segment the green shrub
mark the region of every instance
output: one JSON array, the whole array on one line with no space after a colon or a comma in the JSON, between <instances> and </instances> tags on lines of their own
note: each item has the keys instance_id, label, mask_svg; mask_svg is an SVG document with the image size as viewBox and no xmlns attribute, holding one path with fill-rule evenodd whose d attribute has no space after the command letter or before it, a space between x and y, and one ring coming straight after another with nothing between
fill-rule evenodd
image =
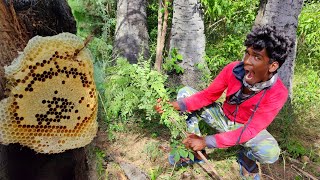
<instances>
[{"instance_id":1,"label":"green shrub","mask_svg":"<svg viewBox=\"0 0 320 180\"><path fill-rule=\"evenodd\" d=\"M104 84L105 92L105 103L107 119L108 122L115 122L120 121L124 122L128 121L141 122L140 119L152 120L153 119L159 119L159 114L154 109L157 99L160 98L164 101L161 102L164 112L161 116L159 123L164 123L170 130L173 137L177 137L181 132L185 125L184 121L185 117L184 116L180 116L178 112L172 108L172 106L165 102L169 100L169 91L163 86L167 77L154 70L150 66L150 61L139 62L138 64L130 64L124 59L118 59L117 65L107 68L107 76Z\"/></svg>"},{"instance_id":2,"label":"green shrub","mask_svg":"<svg viewBox=\"0 0 320 180\"><path fill-rule=\"evenodd\" d=\"M206 45L206 55L205 59L211 72L213 76L216 76L221 69L227 64L231 62L242 58L244 48L243 44L246 34L251 30L256 14L259 1L255 0L235 1L228 1L220 0L216 1L206 0L200 0L204 6L205 16L205 32L207 40Z\"/></svg>"}]
</instances>

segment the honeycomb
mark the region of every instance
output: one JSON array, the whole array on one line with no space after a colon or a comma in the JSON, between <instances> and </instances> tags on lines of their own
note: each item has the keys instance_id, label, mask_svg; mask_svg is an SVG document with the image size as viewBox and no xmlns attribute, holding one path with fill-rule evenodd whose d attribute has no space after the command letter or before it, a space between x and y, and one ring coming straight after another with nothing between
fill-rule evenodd
<instances>
[{"instance_id":1,"label":"honeycomb","mask_svg":"<svg viewBox=\"0 0 320 180\"><path fill-rule=\"evenodd\" d=\"M88 49L84 48L84 44L82 40L75 35L68 33L62 33L55 36L47 37L43 37L37 36L31 39L22 53L14 60L10 66L5 67L5 76L7 80L7 84L5 92L6 98L0 101L0 143L6 145L12 143L17 143L30 148L39 153L48 153L46 154L59 153L71 149L82 147L90 143L95 136L97 131L97 123L96 119L98 106L96 89L93 77L93 70L92 57Z\"/></svg>"}]
</instances>

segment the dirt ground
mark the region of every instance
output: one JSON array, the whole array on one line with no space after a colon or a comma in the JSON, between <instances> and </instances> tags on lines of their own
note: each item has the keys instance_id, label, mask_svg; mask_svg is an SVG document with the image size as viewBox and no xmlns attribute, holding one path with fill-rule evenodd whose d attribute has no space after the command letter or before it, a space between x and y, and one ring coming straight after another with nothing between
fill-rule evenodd
<instances>
[{"instance_id":1,"label":"dirt ground","mask_svg":"<svg viewBox=\"0 0 320 180\"><path fill-rule=\"evenodd\" d=\"M184 167L174 168L169 163L167 159L170 151L169 138L166 134L168 132L156 132L157 136L154 135L155 133L151 131L146 131L146 128L137 127L136 125L127 127L126 125L126 130L121 132L115 132L114 141L106 141L107 137L106 133L99 131L99 139L97 141L97 145L104 154L103 162L99 162L103 165L103 172L100 179L185 179L214 179L205 165L200 166L197 164ZM320 172L320 166L311 162L303 163L299 160L289 158L282 156L276 163L269 165L261 165L261 171L262 179L280 180L281 179L320 179L320 177L316 177L312 172L316 171ZM209 161L216 171L221 179L232 180L240 180L239 171L235 153L227 156L220 156L213 150L207 150L209 157ZM130 172L128 176L128 171Z\"/></svg>"}]
</instances>

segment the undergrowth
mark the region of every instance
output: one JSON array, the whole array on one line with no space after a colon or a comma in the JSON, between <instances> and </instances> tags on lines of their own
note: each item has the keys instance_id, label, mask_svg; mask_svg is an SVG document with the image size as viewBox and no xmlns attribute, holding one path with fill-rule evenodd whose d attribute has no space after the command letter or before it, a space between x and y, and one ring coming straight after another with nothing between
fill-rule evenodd
<instances>
[{"instance_id":1,"label":"undergrowth","mask_svg":"<svg viewBox=\"0 0 320 180\"><path fill-rule=\"evenodd\" d=\"M183 121L184 117L179 115L180 114L176 111L166 102L170 100L169 91L164 87L166 76L152 69L149 61L140 62L137 64L129 64L127 60L123 59L118 59L115 66L107 68L107 76L104 84L105 94L105 103L107 119L109 122L113 123L117 121L123 122L130 121L140 122L142 117L147 120L160 119L159 123L164 123L170 130L173 137L177 137L181 131L179 129L184 129L184 124L180 122ZM165 112L161 116L155 111L154 107L160 97L162 100L162 105Z\"/></svg>"}]
</instances>

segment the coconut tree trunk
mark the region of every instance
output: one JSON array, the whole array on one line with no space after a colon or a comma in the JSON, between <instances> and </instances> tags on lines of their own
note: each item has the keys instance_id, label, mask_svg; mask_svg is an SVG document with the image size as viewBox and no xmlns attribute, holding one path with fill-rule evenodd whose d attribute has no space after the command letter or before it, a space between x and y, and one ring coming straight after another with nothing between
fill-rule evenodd
<instances>
[{"instance_id":1,"label":"coconut tree trunk","mask_svg":"<svg viewBox=\"0 0 320 180\"><path fill-rule=\"evenodd\" d=\"M121 56L127 58L130 63L137 63L138 58L139 54L143 55L145 59L149 57L149 51L148 42L149 38L147 28L147 23L146 8L147 0L117 0L117 20L115 36L114 47L114 55Z\"/></svg>"},{"instance_id":2,"label":"coconut tree trunk","mask_svg":"<svg viewBox=\"0 0 320 180\"><path fill-rule=\"evenodd\" d=\"M184 70L183 74L178 76L178 83L181 84L191 86L195 88L199 88L203 71L201 71L197 68L197 64L204 63L205 45L204 23L203 21L202 12L200 8L200 2L197 0L174 0L173 3L173 12L172 27L170 45L170 49L175 48L177 49L179 54L183 55L183 59L180 65Z\"/></svg>"},{"instance_id":3,"label":"coconut tree trunk","mask_svg":"<svg viewBox=\"0 0 320 180\"><path fill-rule=\"evenodd\" d=\"M287 36L296 42L296 37L296 32L298 25L298 17L301 11L303 3L303 0L295 0L291 1L285 0L260 0L260 7L255 21L255 25L269 25L277 27L277 29L285 32ZM279 75L288 89L289 91L289 98L292 99L292 83L294 71L294 63L296 55L296 44L291 50L286 61L279 70Z\"/></svg>"}]
</instances>

